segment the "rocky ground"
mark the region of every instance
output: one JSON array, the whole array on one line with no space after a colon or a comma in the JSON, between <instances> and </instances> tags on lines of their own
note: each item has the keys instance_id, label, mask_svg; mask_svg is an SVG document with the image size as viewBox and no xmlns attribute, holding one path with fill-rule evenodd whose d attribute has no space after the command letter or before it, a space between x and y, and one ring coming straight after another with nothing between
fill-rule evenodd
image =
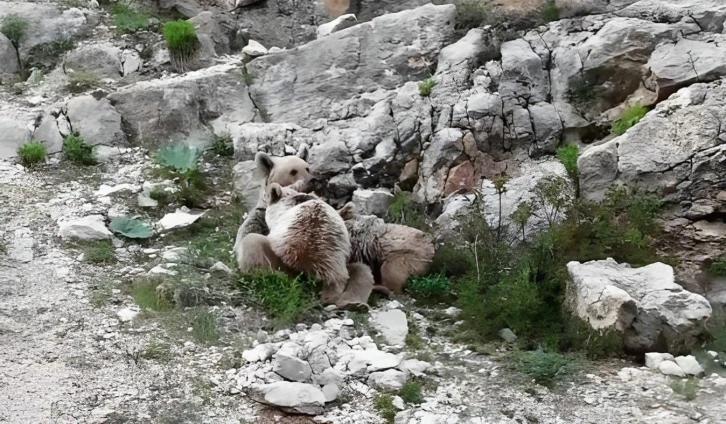
<instances>
[{"instance_id":1,"label":"rocky ground","mask_svg":"<svg viewBox=\"0 0 726 424\"><path fill-rule=\"evenodd\" d=\"M12 41L0 35L0 423L236 423L241 422L422 423L726 423L726 376L707 351L696 354L706 373L695 380L678 377L693 364L686 358L652 358L648 366L631 358L596 362L573 356L554 386L537 385L518 365L518 351L510 340L477 347L456 342L459 319L449 304L426 308L407 296L378 300L369 314L315 309L296 322L276 327L238 283L229 251L246 203L254 202L251 159L258 150L280 155L293 153L304 143L311 146L310 168L328 181L326 197L336 207L351 199L373 215L384 213L397 189L424 201L442 236L457 229L456 214L481 197L493 226L530 198L534 186L547 175L567 176L567 169L552 155L561 143L581 147L579 182L583 197L597 200L611 183L633 184L659 196L668 206L664 221L670 250L680 259L677 282L700 296L676 288L670 266L666 292L655 301L635 288L620 299L620 314L633 302L650 312L683 294L703 313L686 319L685 329L708 318L706 299L714 306L724 304L724 281L706 279L703 269L723 253L724 175L723 39L726 8L719 0L562 0L561 19L542 23L538 12L544 1L507 1L466 27L452 1L310 1L272 0L235 2L224 0L136 1L155 12L143 29L120 31L107 2L67 1L0 1L0 19L14 12L30 21L17 51L30 72L23 79ZM176 207L155 207L148 195L153 188L170 186L150 159L159 146L176 140L207 147L224 136L234 145L232 158L205 152L201 168L212 188L199 207L172 216L187 223L140 242L109 233L109 220L129 213L167 226ZM200 44L188 72L179 73L170 62L157 16L191 19ZM81 168L62 158L63 138L73 131L94 145L101 164ZM610 134L611 121L637 101L653 109L623 135ZM18 164L17 147L31 139L45 143L50 158L30 169ZM397 394L409 382L422 389L423 399L388 397L390 404L381 408L381 393ZM77 69L96 74L87 85L73 86ZM509 174L505 193L496 191L495 176ZM534 218L524 230L529 237L545 224ZM319 28L344 11L357 15L334 24ZM106 244L74 240L72 236L110 239ZM165 303L170 280L176 309Z\"/></svg>"}]
</instances>

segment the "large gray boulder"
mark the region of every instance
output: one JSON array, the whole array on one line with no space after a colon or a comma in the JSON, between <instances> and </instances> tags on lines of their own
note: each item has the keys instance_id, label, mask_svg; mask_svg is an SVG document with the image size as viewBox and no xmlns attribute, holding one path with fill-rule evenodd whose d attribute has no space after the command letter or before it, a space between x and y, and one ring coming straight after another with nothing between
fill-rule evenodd
<instances>
[{"instance_id":1,"label":"large gray boulder","mask_svg":"<svg viewBox=\"0 0 726 424\"><path fill-rule=\"evenodd\" d=\"M157 142L164 142L182 140L202 144L211 140L212 135L203 124L208 123L219 133L246 122L251 122L255 115L255 108L248 95L246 86L240 80L238 70L234 65L224 64L166 79L141 82L127 86L110 95L109 98L116 109L121 115L130 136L133 140L153 140Z\"/></svg>"},{"instance_id":2,"label":"large gray boulder","mask_svg":"<svg viewBox=\"0 0 726 424\"><path fill-rule=\"evenodd\" d=\"M31 136L31 132L28 128L25 122L20 121L11 116L4 116L0 113L0 134L2 134L2 138L0 140L0 159L11 158L16 156L18 147L22 144L30 140Z\"/></svg>"},{"instance_id":3,"label":"large gray boulder","mask_svg":"<svg viewBox=\"0 0 726 424\"><path fill-rule=\"evenodd\" d=\"M569 277L566 301L575 315L587 322L596 330L614 329L624 334L625 347L630 351L637 353L666 350L675 354L687 352L694 346L712 312L710 304L704 297L687 291L674 282L673 268L665 264L656 263L640 268L632 268L627 264L619 264L612 259L584 263L570 262L567 266Z\"/></svg>"},{"instance_id":4,"label":"large gray boulder","mask_svg":"<svg viewBox=\"0 0 726 424\"><path fill-rule=\"evenodd\" d=\"M263 385L258 388L259 396L261 396L260 401L266 404L277 407L286 412L311 415L317 415L323 412L326 399L322 391L314 385L304 383L292 382L277 382Z\"/></svg>"},{"instance_id":5,"label":"large gray boulder","mask_svg":"<svg viewBox=\"0 0 726 424\"><path fill-rule=\"evenodd\" d=\"M13 74L19 72L20 69L15 48L7 37L0 32L0 75L5 74Z\"/></svg>"},{"instance_id":6,"label":"large gray boulder","mask_svg":"<svg viewBox=\"0 0 726 424\"><path fill-rule=\"evenodd\" d=\"M85 70L92 71L101 78L106 78L119 79L123 74L123 67L121 59L122 55L121 49L108 42L102 42L98 43L92 43L83 45L67 53L65 59L65 68L74 70Z\"/></svg>"},{"instance_id":7,"label":"large gray boulder","mask_svg":"<svg viewBox=\"0 0 726 424\"><path fill-rule=\"evenodd\" d=\"M440 6L428 5L413 10L381 16L370 23L363 23L312 42L298 48L259 58L248 64L248 68L255 81L251 88L252 97L271 121L310 124L321 118L328 119L339 105L360 93L394 89L407 81L424 79L430 72L429 64L434 63L440 49L453 39L455 7L451 5Z\"/></svg>"},{"instance_id":8,"label":"large gray boulder","mask_svg":"<svg viewBox=\"0 0 726 424\"><path fill-rule=\"evenodd\" d=\"M66 115L70 123L72 131L79 134L86 142L92 145L101 144L111 146L122 145L126 143L126 137L122 129L122 117L106 98L97 99L92 96L89 95L72 98L66 105Z\"/></svg>"},{"instance_id":9,"label":"large gray boulder","mask_svg":"<svg viewBox=\"0 0 726 424\"><path fill-rule=\"evenodd\" d=\"M39 126L33 131L33 139L41 142L45 144L48 153L56 153L62 150L64 140L59 130L56 119L53 115L47 114L42 117Z\"/></svg>"}]
</instances>

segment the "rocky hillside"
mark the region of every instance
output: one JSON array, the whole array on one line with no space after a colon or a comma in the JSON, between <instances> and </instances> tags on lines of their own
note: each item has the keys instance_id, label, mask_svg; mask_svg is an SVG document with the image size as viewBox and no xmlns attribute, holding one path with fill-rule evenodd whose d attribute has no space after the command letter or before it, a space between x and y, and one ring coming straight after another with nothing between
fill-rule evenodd
<instances>
[{"instance_id":1,"label":"rocky hillside","mask_svg":"<svg viewBox=\"0 0 726 424\"><path fill-rule=\"evenodd\" d=\"M0 255L0 423L307 423L720 423L726 415L726 329L725 182L726 4L719 0L514 0L508 1L236 0L0 0ZM310 145L310 170L326 183L318 193L336 209L351 200L359 212L428 231L436 237L437 253L429 275L411 280L406 294L392 298L371 297L369 312L320 307L308 282L272 274L239 275L231 252L238 225L257 199L259 187L253 158L260 150L280 157Z\"/></svg>"}]
</instances>

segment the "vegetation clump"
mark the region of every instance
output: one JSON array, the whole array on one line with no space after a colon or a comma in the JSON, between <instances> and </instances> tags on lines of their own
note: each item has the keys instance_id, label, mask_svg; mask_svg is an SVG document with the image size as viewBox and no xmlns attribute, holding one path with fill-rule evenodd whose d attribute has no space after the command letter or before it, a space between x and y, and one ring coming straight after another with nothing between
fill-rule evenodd
<instances>
[{"instance_id":1,"label":"vegetation clump","mask_svg":"<svg viewBox=\"0 0 726 424\"><path fill-rule=\"evenodd\" d=\"M423 206L412 202L404 192L399 192L394 197L394 199L389 207L386 217L386 222L404 225L421 230L427 230L428 228Z\"/></svg>"},{"instance_id":2,"label":"vegetation clump","mask_svg":"<svg viewBox=\"0 0 726 424\"><path fill-rule=\"evenodd\" d=\"M113 18L114 23L119 31L126 33L131 33L141 29L147 28L149 25L149 14L142 11L132 9L129 5L119 2L114 4L111 10L111 14Z\"/></svg>"},{"instance_id":3,"label":"vegetation clump","mask_svg":"<svg viewBox=\"0 0 726 424\"><path fill-rule=\"evenodd\" d=\"M68 82L66 86L68 91L75 94L80 93L98 86L101 80L95 72L88 70L78 70L68 74Z\"/></svg>"},{"instance_id":4,"label":"vegetation clump","mask_svg":"<svg viewBox=\"0 0 726 424\"><path fill-rule=\"evenodd\" d=\"M108 264L116 261L115 248L110 240L98 240L85 243L82 247L85 262L95 264Z\"/></svg>"},{"instance_id":5,"label":"vegetation clump","mask_svg":"<svg viewBox=\"0 0 726 424\"><path fill-rule=\"evenodd\" d=\"M648 112L648 108L638 103L625 110L618 119L613 122L611 132L616 135L621 135L640 121Z\"/></svg>"},{"instance_id":6,"label":"vegetation clump","mask_svg":"<svg viewBox=\"0 0 726 424\"><path fill-rule=\"evenodd\" d=\"M424 97L428 97L432 92L433 88L437 85L437 83L433 77L430 77L420 83L419 84L419 91L420 95Z\"/></svg>"},{"instance_id":7,"label":"vegetation clump","mask_svg":"<svg viewBox=\"0 0 726 424\"><path fill-rule=\"evenodd\" d=\"M377 394L373 399L373 404L374 408L385 421L386 419L386 423L393 424L395 416L397 412L397 408L393 404L393 397L389 394Z\"/></svg>"},{"instance_id":8,"label":"vegetation clump","mask_svg":"<svg viewBox=\"0 0 726 424\"><path fill-rule=\"evenodd\" d=\"M418 276L411 279L406 286L408 292L415 298L430 301L441 301L447 299L451 294L451 282L448 277L442 274L430 274L425 276Z\"/></svg>"},{"instance_id":9,"label":"vegetation clump","mask_svg":"<svg viewBox=\"0 0 726 424\"><path fill-rule=\"evenodd\" d=\"M559 20L561 11L559 7L557 7L555 0L547 0L540 10L540 13L543 21L546 23L554 21Z\"/></svg>"},{"instance_id":10,"label":"vegetation clump","mask_svg":"<svg viewBox=\"0 0 726 424\"><path fill-rule=\"evenodd\" d=\"M683 396L689 401L695 399L697 396L698 388L698 384L696 379L691 377L691 378L680 380L675 380L671 382L670 387L674 392Z\"/></svg>"},{"instance_id":11,"label":"vegetation clump","mask_svg":"<svg viewBox=\"0 0 726 424\"><path fill-rule=\"evenodd\" d=\"M185 68L191 59L197 47L198 42L195 31L194 25L190 22L181 19L167 22L163 25L162 32L171 56L175 68L180 72L184 72Z\"/></svg>"},{"instance_id":12,"label":"vegetation clump","mask_svg":"<svg viewBox=\"0 0 726 424\"><path fill-rule=\"evenodd\" d=\"M482 0L465 0L455 4L456 5L455 28L461 32L466 32L483 24L492 12L490 3Z\"/></svg>"},{"instance_id":13,"label":"vegetation clump","mask_svg":"<svg viewBox=\"0 0 726 424\"><path fill-rule=\"evenodd\" d=\"M0 21L0 32L8 38L15 50L17 60L20 70L21 76L25 76L25 74L22 61L19 54L20 42L27 30L29 23L27 19L17 14L12 13L3 17Z\"/></svg>"},{"instance_id":14,"label":"vegetation clump","mask_svg":"<svg viewBox=\"0 0 726 424\"><path fill-rule=\"evenodd\" d=\"M208 188L205 176L199 169L198 162L201 153L198 148L181 143L165 146L158 150L155 157L156 162L162 166L164 175L177 181L178 189L173 195L174 200L189 208L199 207L203 205L206 197L206 192Z\"/></svg>"},{"instance_id":15,"label":"vegetation clump","mask_svg":"<svg viewBox=\"0 0 726 424\"><path fill-rule=\"evenodd\" d=\"M93 150L93 146L87 144L78 134L71 134L66 136L63 143L63 155L65 159L77 165L94 165L98 162Z\"/></svg>"},{"instance_id":16,"label":"vegetation clump","mask_svg":"<svg viewBox=\"0 0 726 424\"><path fill-rule=\"evenodd\" d=\"M414 380L410 380L405 383L401 389L399 395L404 402L411 404L420 404L424 402L423 391L423 386L421 382Z\"/></svg>"},{"instance_id":17,"label":"vegetation clump","mask_svg":"<svg viewBox=\"0 0 726 424\"><path fill-rule=\"evenodd\" d=\"M41 163L45 161L47 151L46 147L43 143L36 141L30 141L19 146L17 152L23 165L29 167Z\"/></svg>"},{"instance_id":18,"label":"vegetation clump","mask_svg":"<svg viewBox=\"0 0 726 424\"><path fill-rule=\"evenodd\" d=\"M291 323L302 314L316 305L316 283L307 279L302 275L291 277L285 273L278 271L256 271L242 275L238 284L260 305L266 310L275 321L277 325L283 325Z\"/></svg>"}]
</instances>

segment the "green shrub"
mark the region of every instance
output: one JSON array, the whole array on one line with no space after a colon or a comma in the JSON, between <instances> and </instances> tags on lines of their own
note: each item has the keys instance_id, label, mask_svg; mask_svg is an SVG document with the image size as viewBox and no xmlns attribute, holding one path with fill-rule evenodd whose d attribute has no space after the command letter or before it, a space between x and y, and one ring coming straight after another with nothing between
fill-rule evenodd
<instances>
[{"instance_id":1,"label":"green shrub","mask_svg":"<svg viewBox=\"0 0 726 424\"><path fill-rule=\"evenodd\" d=\"M388 210L386 218L387 222L399 224L408 226L422 230L428 229L423 205L417 204L411 201L405 192L399 192L394 197L394 199Z\"/></svg>"},{"instance_id":2,"label":"green shrub","mask_svg":"<svg viewBox=\"0 0 726 424\"><path fill-rule=\"evenodd\" d=\"M418 299L433 301L440 301L449 297L451 293L451 281L444 274L430 274L430 275L412 278L407 284L407 291L414 297Z\"/></svg>"},{"instance_id":3,"label":"green shrub","mask_svg":"<svg viewBox=\"0 0 726 424\"><path fill-rule=\"evenodd\" d=\"M171 347L169 344L151 341L144 349L140 354L141 357L148 360L157 360L165 362L171 360Z\"/></svg>"},{"instance_id":4,"label":"green shrub","mask_svg":"<svg viewBox=\"0 0 726 424\"><path fill-rule=\"evenodd\" d=\"M670 386L674 392L683 396L689 401L695 399L697 396L698 388L698 384L695 378L692 377L684 380L673 380L670 385Z\"/></svg>"},{"instance_id":5,"label":"green shrub","mask_svg":"<svg viewBox=\"0 0 726 424\"><path fill-rule=\"evenodd\" d=\"M620 135L624 134L627 130L639 122L648 112L648 108L637 103L625 110L618 119L613 122L611 130L613 134Z\"/></svg>"},{"instance_id":6,"label":"green shrub","mask_svg":"<svg viewBox=\"0 0 726 424\"><path fill-rule=\"evenodd\" d=\"M424 398L422 392L423 386L419 381L410 380L404 384L399 393L399 395L403 400L405 402L411 404L420 404L424 402Z\"/></svg>"},{"instance_id":7,"label":"green shrub","mask_svg":"<svg viewBox=\"0 0 726 424\"><path fill-rule=\"evenodd\" d=\"M533 378L536 383L548 386L552 385L557 379L571 372L570 368L572 361L568 358L557 353L552 353L539 351L527 352L520 355L516 360L515 368Z\"/></svg>"},{"instance_id":8,"label":"green shrub","mask_svg":"<svg viewBox=\"0 0 726 424\"><path fill-rule=\"evenodd\" d=\"M212 151L219 156L225 157L229 157L233 155L234 151L233 140L229 134L223 134L219 136L215 135L211 148Z\"/></svg>"},{"instance_id":9,"label":"green shrub","mask_svg":"<svg viewBox=\"0 0 726 424\"><path fill-rule=\"evenodd\" d=\"M565 168L568 174L573 181L577 179L578 175L578 165L577 163L579 155L579 149L577 145L572 144L563 146L557 149L556 153L558 158Z\"/></svg>"},{"instance_id":10,"label":"green shrub","mask_svg":"<svg viewBox=\"0 0 726 424\"><path fill-rule=\"evenodd\" d=\"M141 309L162 312L168 312L174 309L174 304L165 298L157 296L156 288L165 280L158 278L150 278L148 279L142 279L132 282L131 289L131 295L135 302Z\"/></svg>"},{"instance_id":11,"label":"green shrub","mask_svg":"<svg viewBox=\"0 0 726 424\"><path fill-rule=\"evenodd\" d=\"M437 84L433 77L430 77L420 83L419 84L419 91L420 95L424 97L428 97L431 93L433 89Z\"/></svg>"},{"instance_id":12,"label":"green shrub","mask_svg":"<svg viewBox=\"0 0 726 424\"><path fill-rule=\"evenodd\" d=\"M462 248L457 248L447 243L439 247L435 252L429 272L429 274L442 274L448 277L457 277L464 276L475 267L474 257L469 250Z\"/></svg>"},{"instance_id":13,"label":"green shrub","mask_svg":"<svg viewBox=\"0 0 726 424\"><path fill-rule=\"evenodd\" d=\"M714 261L713 262L709 268L709 273L710 273L715 276L719 276L722 277L726 276L726 259L718 259Z\"/></svg>"},{"instance_id":14,"label":"green shrub","mask_svg":"<svg viewBox=\"0 0 726 424\"><path fill-rule=\"evenodd\" d=\"M397 410L393 403L393 397L389 394L377 394L373 399L373 404L374 408L379 414L387 423L392 424L394 420Z\"/></svg>"},{"instance_id":15,"label":"green shrub","mask_svg":"<svg viewBox=\"0 0 726 424\"><path fill-rule=\"evenodd\" d=\"M540 12L543 22L550 22L555 21L560 19L560 14L561 10L557 6L554 0L547 0L543 6Z\"/></svg>"},{"instance_id":16,"label":"green shrub","mask_svg":"<svg viewBox=\"0 0 726 424\"><path fill-rule=\"evenodd\" d=\"M491 6L488 1L480 0L467 0L457 3L456 5L455 28L462 33L478 27L485 23L491 12Z\"/></svg>"},{"instance_id":17,"label":"green shrub","mask_svg":"<svg viewBox=\"0 0 726 424\"><path fill-rule=\"evenodd\" d=\"M16 50L18 50L22 37L24 36L29 24L28 20L18 14L13 13L5 15L0 22L0 32L6 36L12 43Z\"/></svg>"},{"instance_id":18,"label":"green shrub","mask_svg":"<svg viewBox=\"0 0 726 424\"><path fill-rule=\"evenodd\" d=\"M99 240L97 241L92 241L84 244L82 248L84 256L84 260L89 263L98 264L106 264L116 262L115 249L110 240Z\"/></svg>"},{"instance_id":19,"label":"green shrub","mask_svg":"<svg viewBox=\"0 0 726 424\"><path fill-rule=\"evenodd\" d=\"M70 135L66 136L63 143L63 154L64 158L77 165L95 165L97 162L92 146L88 144L79 136L71 133Z\"/></svg>"},{"instance_id":20,"label":"green shrub","mask_svg":"<svg viewBox=\"0 0 726 424\"><path fill-rule=\"evenodd\" d=\"M35 141L30 141L23 144L18 148L17 152L23 165L28 166L32 166L45 161L46 153L46 147L43 143Z\"/></svg>"},{"instance_id":21,"label":"green shrub","mask_svg":"<svg viewBox=\"0 0 726 424\"><path fill-rule=\"evenodd\" d=\"M149 20L150 16L146 13L142 11L138 11L131 8L127 4L117 3L112 6L111 12L114 23L119 31L127 33L138 31L136 30L147 28L149 25Z\"/></svg>"},{"instance_id":22,"label":"green shrub","mask_svg":"<svg viewBox=\"0 0 726 424\"><path fill-rule=\"evenodd\" d=\"M194 26L192 23L184 20L168 21L163 26L162 31L173 62L178 71L183 72L186 65L191 59L197 47L197 39Z\"/></svg>"},{"instance_id":23,"label":"green shrub","mask_svg":"<svg viewBox=\"0 0 726 424\"><path fill-rule=\"evenodd\" d=\"M292 322L303 313L315 306L317 296L316 285L302 276L290 277L285 273L277 271L257 271L242 275L239 285L248 292L256 302L262 306L275 321L277 325L285 325Z\"/></svg>"},{"instance_id":24,"label":"green shrub","mask_svg":"<svg viewBox=\"0 0 726 424\"><path fill-rule=\"evenodd\" d=\"M192 208L203 206L207 195L208 187L205 176L198 168L198 162L200 155L200 151L195 147L181 143L165 146L158 150L155 156L156 162L162 165L167 177L178 180L178 191L173 194L174 200L185 206Z\"/></svg>"},{"instance_id":25,"label":"green shrub","mask_svg":"<svg viewBox=\"0 0 726 424\"><path fill-rule=\"evenodd\" d=\"M68 82L66 86L67 90L72 93L80 93L98 86L100 82L98 75L94 72L89 70L79 70L68 74Z\"/></svg>"},{"instance_id":26,"label":"green shrub","mask_svg":"<svg viewBox=\"0 0 726 424\"><path fill-rule=\"evenodd\" d=\"M521 232L522 240L524 243L525 239L525 234L526 226L532 216L533 210L533 205L529 202L523 202L518 204L514 212L511 213L509 219L510 217L511 222L517 226L519 232Z\"/></svg>"}]
</instances>

